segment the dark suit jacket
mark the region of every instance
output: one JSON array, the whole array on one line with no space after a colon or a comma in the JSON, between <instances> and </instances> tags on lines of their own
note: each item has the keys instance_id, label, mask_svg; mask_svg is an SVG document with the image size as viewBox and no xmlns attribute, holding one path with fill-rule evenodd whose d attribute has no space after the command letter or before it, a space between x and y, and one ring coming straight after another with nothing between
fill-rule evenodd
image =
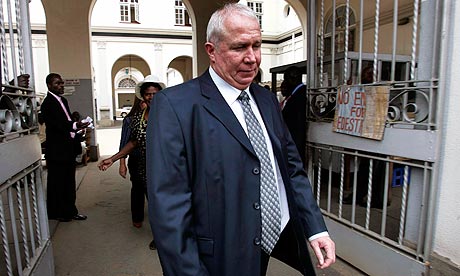
<instances>
[{"instance_id":1,"label":"dark suit jacket","mask_svg":"<svg viewBox=\"0 0 460 276\"><path fill-rule=\"evenodd\" d=\"M45 156L46 160L61 161L74 162L77 154L77 149L81 147L78 141L70 136L70 132L74 132L73 127L73 122L69 121L65 113L57 99L48 92L40 108L41 113L46 127L46 133ZM63 96L61 98L69 114L71 114L67 101Z\"/></svg>"},{"instance_id":2,"label":"dark suit jacket","mask_svg":"<svg viewBox=\"0 0 460 276\"><path fill-rule=\"evenodd\" d=\"M303 161L305 162L306 129L306 86L304 85L289 98L286 103L282 111L283 117L294 141L301 156Z\"/></svg>"},{"instance_id":3,"label":"dark suit jacket","mask_svg":"<svg viewBox=\"0 0 460 276\"><path fill-rule=\"evenodd\" d=\"M164 274L181 276L190 275L240 276L260 274L261 249L258 244L261 233L261 217L259 205L260 189L259 161L245 132L213 82L208 71L200 77L183 84L159 92L153 98L147 130L147 167L149 206L149 216ZM295 146L283 121L277 100L273 94L259 86L252 84L250 90L256 101L269 134L286 189L290 214L290 221L297 233L285 248L289 248L289 254L284 251L284 261L292 264L300 259L302 264L307 264L307 247L305 238L326 230L321 213L312 195L311 188Z\"/></svg>"}]
</instances>

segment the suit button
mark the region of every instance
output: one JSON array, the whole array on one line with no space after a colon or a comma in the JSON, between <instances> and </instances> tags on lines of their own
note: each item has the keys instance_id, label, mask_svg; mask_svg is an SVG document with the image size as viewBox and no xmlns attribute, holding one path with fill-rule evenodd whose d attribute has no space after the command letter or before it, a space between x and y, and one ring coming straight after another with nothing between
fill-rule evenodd
<instances>
[{"instance_id":1,"label":"suit button","mask_svg":"<svg viewBox=\"0 0 460 276\"><path fill-rule=\"evenodd\" d=\"M256 210L260 210L260 204L257 202L256 201L253 205L253 208Z\"/></svg>"},{"instance_id":2,"label":"suit button","mask_svg":"<svg viewBox=\"0 0 460 276\"><path fill-rule=\"evenodd\" d=\"M255 238L254 240L254 244L258 246L262 243L261 242L260 238Z\"/></svg>"},{"instance_id":3,"label":"suit button","mask_svg":"<svg viewBox=\"0 0 460 276\"><path fill-rule=\"evenodd\" d=\"M259 168L255 167L257 168L253 168L252 172L254 173L252 174L258 175L260 172Z\"/></svg>"}]
</instances>

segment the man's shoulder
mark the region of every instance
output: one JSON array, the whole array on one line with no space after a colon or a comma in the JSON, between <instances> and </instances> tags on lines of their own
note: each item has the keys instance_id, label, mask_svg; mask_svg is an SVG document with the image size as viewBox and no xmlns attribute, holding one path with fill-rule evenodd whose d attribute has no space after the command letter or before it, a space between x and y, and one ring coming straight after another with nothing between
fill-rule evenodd
<instances>
[{"instance_id":1,"label":"man's shoulder","mask_svg":"<svg viewBox=\"0 0 460 276\"><path fill-rule=\"evenodd\" d=\"M41 107L42 109L45 105L45 107L51 103L53 99L52 98L53 96L48 93L45 97L42 102Z\"/></svg>"},{"instance_id":2,"label":"man's shoulder","mask_svg":"<svg viewBox=\"0 0 460 276\"><path fill-rule=\"evenodd\" d=\"M192 79L180 84L170 87L167 88L161 91L162 95L163 94L169 99L181 100L188 99L195 97L200 94L201 94L201 83L200 85L201 79L200 81L201 76L196 78Z\"/></svg>"}]
</instances>

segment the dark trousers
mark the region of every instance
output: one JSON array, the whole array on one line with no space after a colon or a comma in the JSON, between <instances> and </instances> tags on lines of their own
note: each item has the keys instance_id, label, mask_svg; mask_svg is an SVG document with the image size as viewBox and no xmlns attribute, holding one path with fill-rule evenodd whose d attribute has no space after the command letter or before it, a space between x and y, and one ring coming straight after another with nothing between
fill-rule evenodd
<instances>
[{"instance_id":1,"label":"dark trousers","mask_svg":"<svg viewBox=\"0 0 460 276\"><path fill-rule=\"evenodd\" d=\"M75 205L76 197L76 182L75 177L76 169L74 160L70 161L63 161L47 160L47 210L49 219L70 219L79 213Z\"/></svg>"},{"instance_id":2,"label":"dark trousers","mask_svg":"<svg viewBox=\"0 0 460 276\"><path fill-rule=\"evenodd\" d=\"M296 235L292 224L290 220L283 230L277 243L272 251L271 255L282 261L301 272L303 276L304 275L314 276L315 272L308 251L308 249L304 248L305 252L304 252L306 259L302 260L296 257L302 249L291 246L296 244ZM266 252L261 249L261 263L260 276L265 276L266 274L270 257Z\"/></svg>"},{"instance_id":3,"label":"dark trousers","mask_svg":"<svg viewBox=\"0 0 460 276\"><path fill-rule=\"evenodd\" d=\"M372 186L371 207L378 208L383 208L383 201L385 182L385 162L378 160L373 160ZM357 189L356 198L357 204L364 204L367 200L370 160L367 158L361 158L359 166L357 181Z\"/></svg>"},{"instance_id":4,"label":"dark trousers","mask_svg":"<svg viewBox=\"0 0 460 276\"><path fill-rule=\"evenodd\" d=\"M131 204L132 222L143 222L144 218L144 209L146 194L147 196L146 184L139 176L139 174L137 170L138 162L137 160L131 160L132 156L128 161L128 167L130 175L130 179L132 183L131 192Z\"/></svg>"}]
</instances>

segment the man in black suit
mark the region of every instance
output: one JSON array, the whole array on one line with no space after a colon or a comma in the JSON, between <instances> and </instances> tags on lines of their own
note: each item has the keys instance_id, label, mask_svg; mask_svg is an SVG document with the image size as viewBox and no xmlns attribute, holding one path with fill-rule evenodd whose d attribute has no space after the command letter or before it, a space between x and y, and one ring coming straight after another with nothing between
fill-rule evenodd
<instances>
[{"instance_id":1,"label":"man in black suit","mask_svg":"<svg viewBox=\"0 0 460 276\"><path fill-rule=\"evenodd\" d=\"M258 19L252 10L242 4L228 4L213 14L208 24L205 48L210 60L210 68L199 77L182 84L158 92L152 101L147 130L147 183L149 203L149 217L156 243L164 275L169 276L201 275L220 276L250 275L254 276L265 275L270 256L277 258L301 271L303 275L314 275L314 270L309 257L307 243L313 248L320 269L335 263L335 245L329 236L321 213L313 197L310 184L295 146L283 121L278 101L274 94L253 82L261 61L261 33Z\"/></svg>"},{"instance_id":2,"label":"man in black suit","mask_svg":"<svg viewBox=\"0 0 460 276\"><path fill-rule=\"evenodd\" d=\"M64 83L60 75L55 73L52 73L47 76L46 80L48 92L41 106L41 112L46 128L46 141L45 156L47 164L47 204L48 218L66 222L73 220L84 220L88 217L79 213L75 205L76 197L76 186L75 175L76 169L75 158L81 149L80 143L75 138L76 131L87 127L89 123L73 122L70 116L71 112L67 101L62 95L64 92Z\"/></svg>"},{"instance_id":3,"label":"man in black suit","mask_svg":"<svg viewBox=\"0 0 460 276\"><path fill-rule=\"evenodd\" d=\"M281 92L285 98L281 103L282 112L284 120L290 132L298 150L303 162L305 163L306 135L306 87L302 82L302 73L300 69L294 66L287 68L284 74L284 80L281 87Z\"/></svg>"}]
</instances>

